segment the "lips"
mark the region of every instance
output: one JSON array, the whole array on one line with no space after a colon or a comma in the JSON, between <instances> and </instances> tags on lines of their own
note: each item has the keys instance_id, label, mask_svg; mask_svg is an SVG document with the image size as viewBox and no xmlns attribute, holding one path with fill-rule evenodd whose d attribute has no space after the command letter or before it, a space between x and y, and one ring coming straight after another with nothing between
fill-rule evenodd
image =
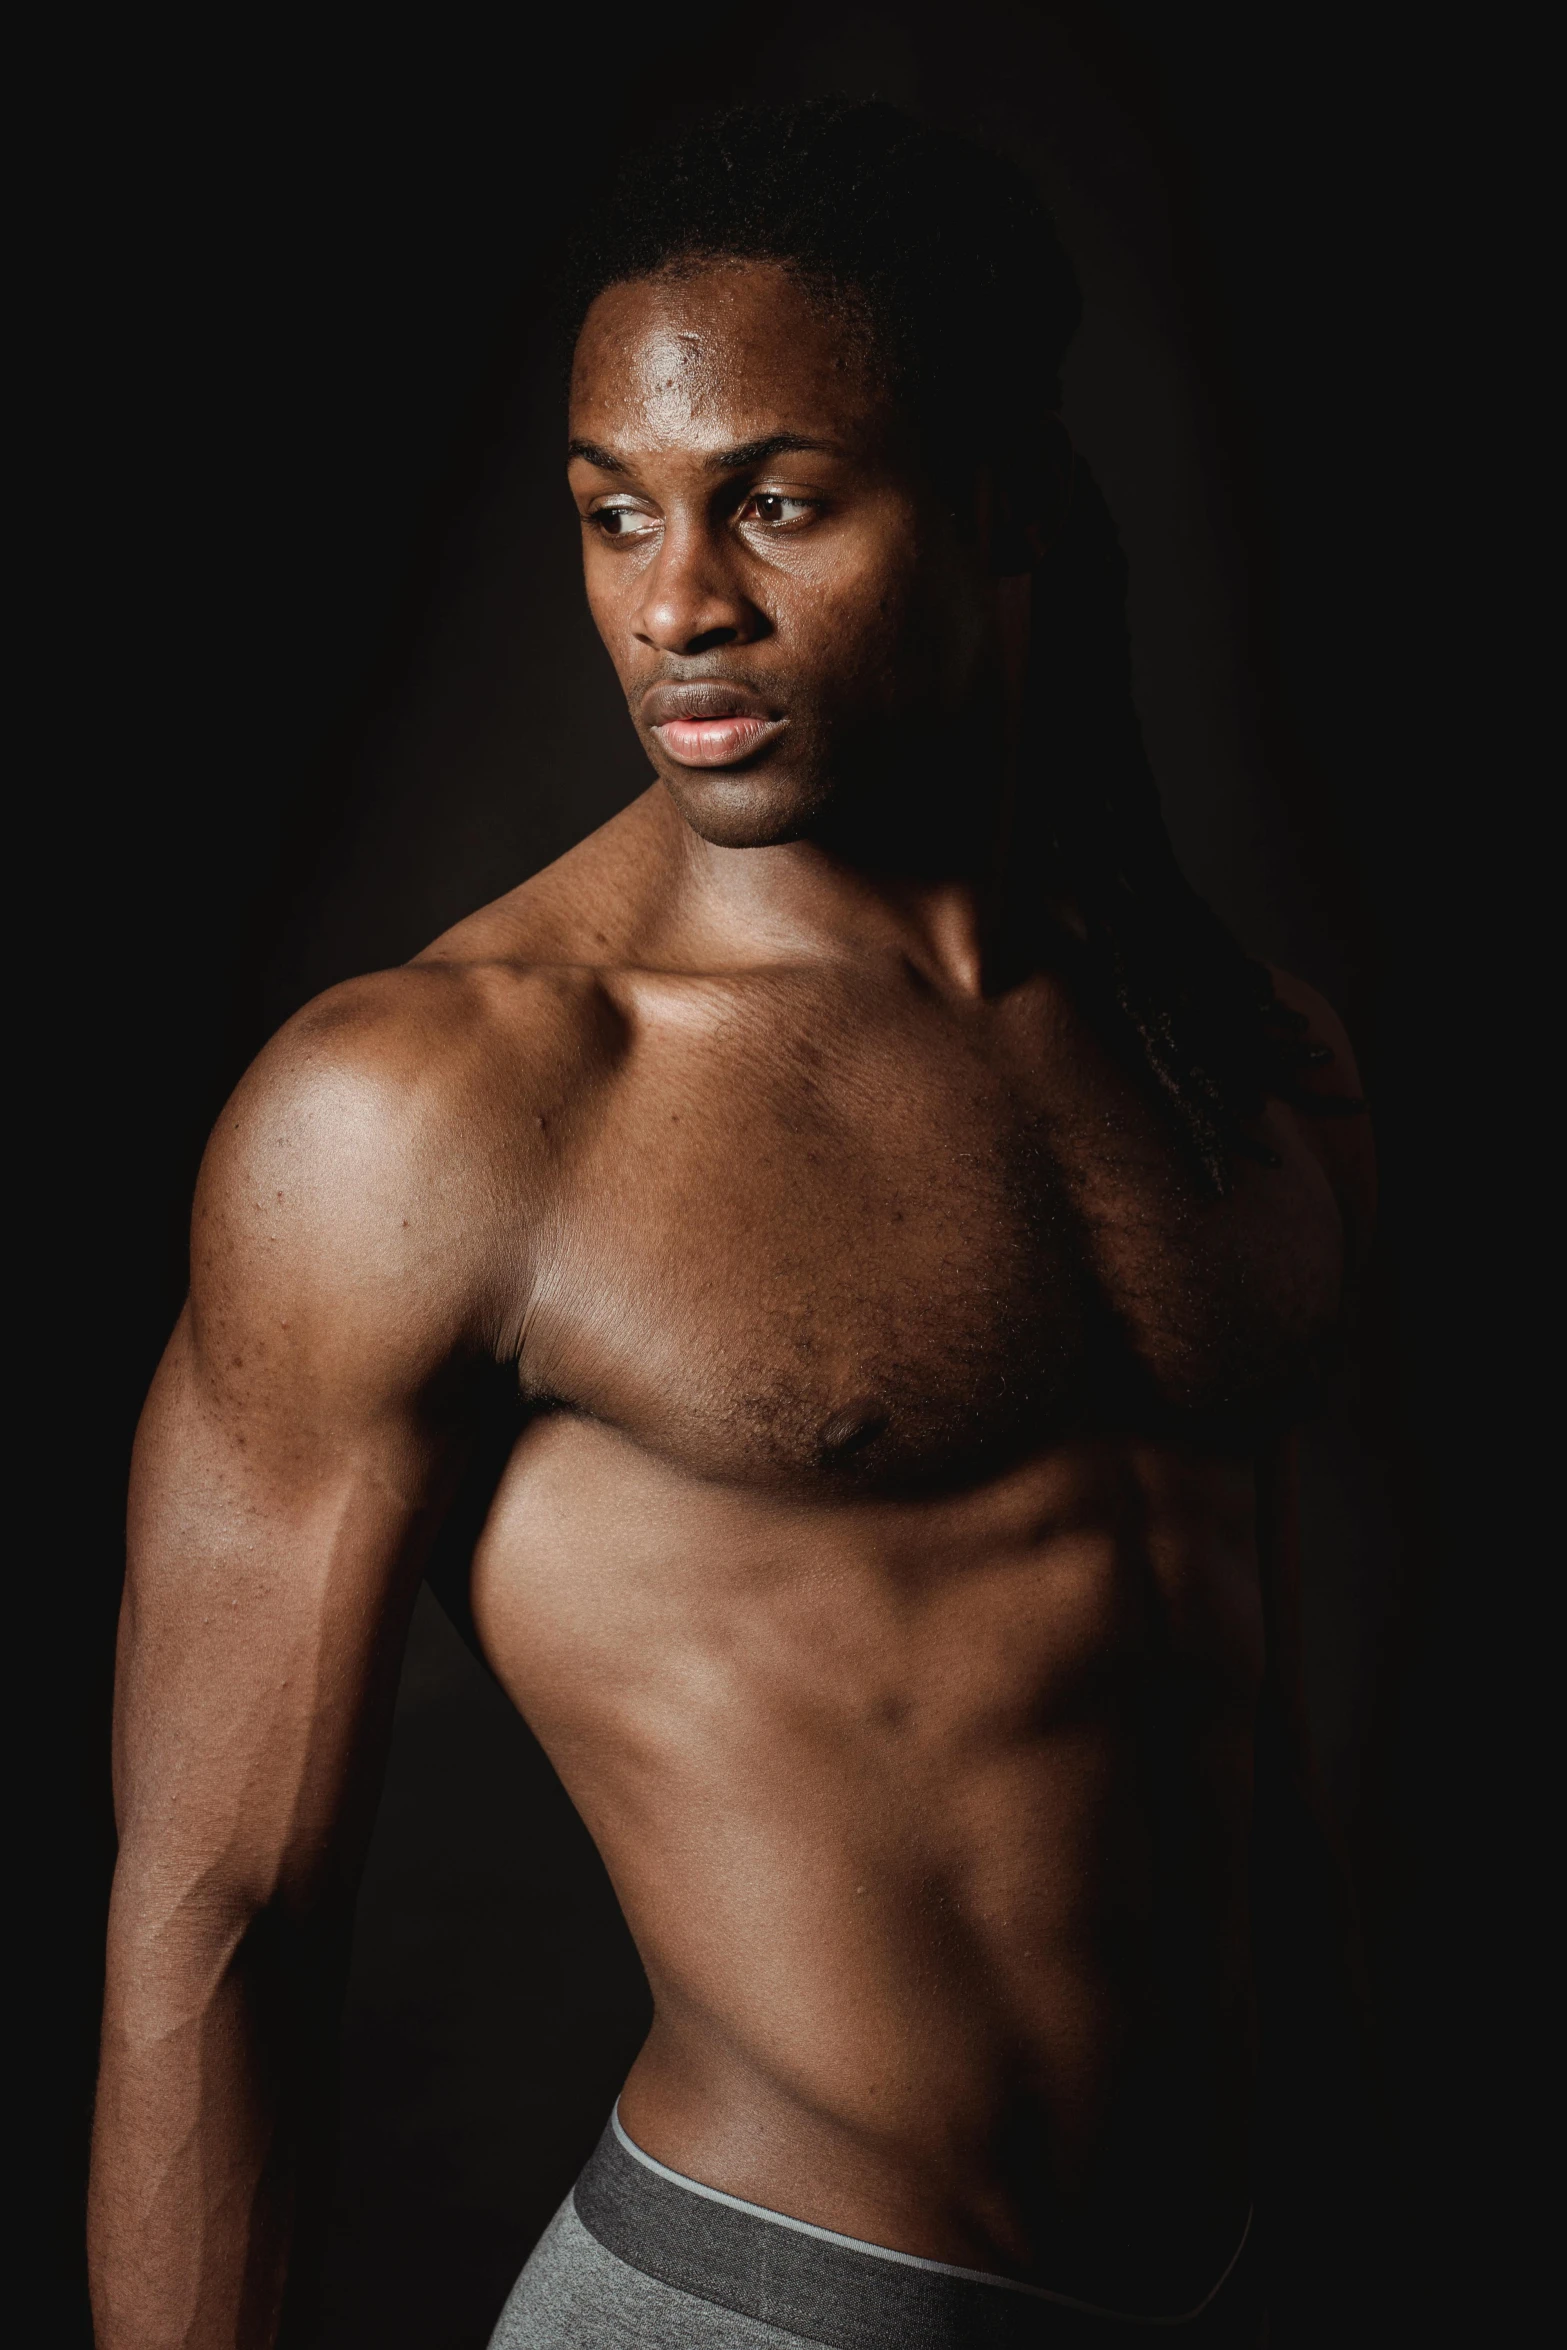
<instances>
[{"instance_id":1,"label":"lips","mask_svg":"<svg viewBox=\"0 0 1567 2350\"><path fill-rule=\"evenodd\" d=\"M779 732L787 721L750 689L730 682L713 680L680 684L669 682L652 686L642 698L641 716L651 726L667 756L687 767L725 767L748 757Z\"/></svg>"}]
</instances>

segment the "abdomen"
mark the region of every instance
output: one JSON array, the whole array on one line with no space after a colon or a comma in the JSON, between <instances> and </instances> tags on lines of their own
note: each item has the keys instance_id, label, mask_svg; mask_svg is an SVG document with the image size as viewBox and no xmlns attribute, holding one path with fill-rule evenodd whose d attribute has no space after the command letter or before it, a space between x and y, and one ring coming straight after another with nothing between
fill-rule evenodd
<instances>
[{"instance_id":1,"label":"abdomen","mask_svg":"<svg viewBox=\"0 0 1567 2350\"><path fill-rule=\"evenodd\" d=\"M969 2264L1021 2260L1020 2240L1065 2198L1123 2198L1148 2165L1222 2172L1242 2124L1248 2009L1244 1916L1251 1726L1262 1656L1249 1471L1152 1446L1095 1439L1029 1462L984 1487L931 1500L818 1505L694 1481L604 1428L561 1415L526 1433L503 1482L474 1568L474 1615L493 1666L549 1751L602 1851L649 1969L659 2021L627 2091L627 2126L672 2167L823 2225Z\"/></svg>"}]
</instances>

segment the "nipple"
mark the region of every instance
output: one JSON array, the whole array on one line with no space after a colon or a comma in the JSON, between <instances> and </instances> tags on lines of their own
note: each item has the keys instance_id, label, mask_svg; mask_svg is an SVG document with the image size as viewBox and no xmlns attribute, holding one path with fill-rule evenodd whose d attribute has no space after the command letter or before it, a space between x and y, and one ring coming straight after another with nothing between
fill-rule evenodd
<instances>
[{"instance_id":1,"label":"nipple","mask_svg":"<svg viewBox=\"0 0 1567 2350\"><path fill-rule=\"evenodd\" d=\"M873 1397L859 1397L836 1412L824 1425L819 1436L819 1451L823 1465L837 1466L851 1458L881 1435L888 1425L889 1416Z\"/></svg>"}]
</instances>

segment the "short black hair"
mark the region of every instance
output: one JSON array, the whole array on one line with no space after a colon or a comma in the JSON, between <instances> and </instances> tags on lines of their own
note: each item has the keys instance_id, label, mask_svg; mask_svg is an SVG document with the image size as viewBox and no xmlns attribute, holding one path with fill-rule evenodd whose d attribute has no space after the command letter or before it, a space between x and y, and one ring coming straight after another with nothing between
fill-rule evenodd
<instances>
[{"instance_id":1,"label":"short black hair","mask_svg":"<svg viewBox=\"0 0 1567 2350\"><path fill-rule=\"evenodd\" d=\"M1020 170L970 141L914 120L882 102L817 101L729 110L631 159L571 249L563 290L573 339L595 297L612 285L718 260L772 260L792 269L833 304L930 440L971 465L1039 426L1061 403L1061 367L1081 314L1080 292L1044 202ZM1126 616L1126 563L1103 496L1077 460L1065 526L1034 569L1030 709L1042 714L1026 777L1043 887L1076 908L1087 934L1079 969L1083 997L1145 1073L1213 1189L1227 1192L1235 1153L1271 1161L1274 1154L1246 1129L1270 1095L1319 1114L1363 1107L1304 1084L1310 1065L1330 1057L1180 871L1168 838L1135 707Z\"/></svg>"},{"instance_id":2,"label":"short black hair","mask_svg":"<svg viewBox=\"0 0 1567 2350\"><path fill-rule=\"evenodd\" d=\"M571 248L565 289L570 327L578 329L593 299L610 285L717 258L776 262L795 272L838 309L917 417L943 432L1008 431L1060 405L1062 362L1082 315L1080 291L1045 204L1022 172L996 154L877 102L817 100L775 107L746 106L709 118L695 131L634 156Z\"/></svg>"}]
</instances>

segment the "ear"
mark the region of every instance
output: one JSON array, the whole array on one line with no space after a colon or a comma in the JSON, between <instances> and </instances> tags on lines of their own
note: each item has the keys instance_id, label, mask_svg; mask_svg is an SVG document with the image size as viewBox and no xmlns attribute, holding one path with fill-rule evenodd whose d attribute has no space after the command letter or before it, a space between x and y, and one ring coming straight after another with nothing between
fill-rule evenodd
<instances>
[{"instance_id":1,"label":"ear","mask_svg":"<svg viewBox=\"0 0 1567 2350\"><path fill-rule=\"evenodd\" d=\"M977 519L987 568L999 579L1035 571L1060 531L1068 509L1075 458L1072 442L1059 416L1051 415L1004 457L988 457L978 472Z\"/></svg>"}]
</instances>

